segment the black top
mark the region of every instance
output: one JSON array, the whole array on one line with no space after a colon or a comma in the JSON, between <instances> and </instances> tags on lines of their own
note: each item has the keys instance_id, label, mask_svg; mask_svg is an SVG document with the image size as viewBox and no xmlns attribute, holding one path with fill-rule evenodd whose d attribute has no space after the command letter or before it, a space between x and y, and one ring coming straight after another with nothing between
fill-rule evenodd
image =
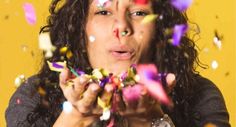
<instances>
[{"instance_id":1,"label":"black top","mask_svg":"<svg viewBox=\"0 0 236 127\"><path fill-rule=\"evenodd\" d=\"M170 116L176 127L203 127L207 123L212 123L220 127L230 127L229 120L229 115L227 111L223 97L219 90L212 82L207 79L198 76L197 83L199 84L194 93L187 101L182 104L180 104L174 108L174 110L170 112L166 111L166 113ZM31 113L39 106L40 102L40 95L37 90L38 84L36 83L37 77L31 77L23 84L18 88L11 98L7 109L5 114L7 125L9 127L28 127L32 125L32 123L29 123L27 119L28 116L35 115ZM37 117L36 121L33 125L37 127L47 127L50 125L41 117ZM179 112L183 110L185 112ZM180 110L178 109L183 108Z\"/></svg>"}]
</instances>

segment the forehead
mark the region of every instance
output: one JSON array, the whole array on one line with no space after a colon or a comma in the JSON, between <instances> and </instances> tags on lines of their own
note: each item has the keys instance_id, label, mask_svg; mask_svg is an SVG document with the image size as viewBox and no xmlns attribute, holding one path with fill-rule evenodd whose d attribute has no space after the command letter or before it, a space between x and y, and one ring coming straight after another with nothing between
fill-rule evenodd
<instances>
[{"instance_id":1,"label":"forehead","mask_svg":"<svg viewBox=\"0 0 236 127\"><path fill-rule=\"evenodd\" d=\"M89 0L92 2L90 2L92 6L103 7L114 7L118 8L120 6L124 7L125 6L129 7L136 6L150 6L152 4L151 0Z\"/></svg>"}]
</instances>

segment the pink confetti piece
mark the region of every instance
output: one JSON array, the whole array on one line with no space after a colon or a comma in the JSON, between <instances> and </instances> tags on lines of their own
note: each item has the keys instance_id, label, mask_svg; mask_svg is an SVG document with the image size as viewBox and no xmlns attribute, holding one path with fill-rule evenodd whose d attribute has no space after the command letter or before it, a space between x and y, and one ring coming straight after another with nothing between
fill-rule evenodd
<instances>
[{"instance_id":1,"label":"pink confetti piece","mask_svg":"<svg viewBox=\"0 0 236 127\"><path fill-rule=\"evenodd\" d=\"M122 93L125 99L129 102L131 102L136 101L140 99L142 90L144 89L142 85L136 84L138 85L130 86L126 87L122 89Z\"/></svg>"},{"instance_id":2,"label":"pink confetti piece","mask_svg":"<svg viewBox=\"0 0 236 127\"><path fill-rule=\"evenodd\" d=\"M23 6L24 11L26 20L30 25L35 25L36 21L36 17L35 10L32 4L30 3L24 3Z\"/></svg>"},{"instance_id":3,"label":"pink confetti piece","mask_svg":"<svg viewBox=\"0 0 236 127\"><path fill-rule=\"evenodd\" d=\"M164 103L165 104L170 104L170 102L167 96L165 91L162 86L161 83L155 80L154 80L158 73L157 68L156 69L155 65L151 64L145 64L147 65L140 64L142 65L138 65L137 70L138 74L140 77L139 83L142 83L146 88L149 94L156 99Z\"/></svg>"}]
</instances>

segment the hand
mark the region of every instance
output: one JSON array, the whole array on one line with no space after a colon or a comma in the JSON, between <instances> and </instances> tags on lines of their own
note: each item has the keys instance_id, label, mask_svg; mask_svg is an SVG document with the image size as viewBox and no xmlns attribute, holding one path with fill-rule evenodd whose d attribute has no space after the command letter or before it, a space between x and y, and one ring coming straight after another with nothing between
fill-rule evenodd
<instances>
[{"instance_id":1,"label":"hand","mask_svg":"<svg viewBox=\"0 0 236 127\"><path fill-rule=\"evenodd\" d=\"M161 108L160 103L149 96L145 88L140 86L143 86L139 84L136 85L131 87L140 87L141 89L141 95L138 100L134 101L127 101L125 97L118 94L117 93L114 97L119 105L121 106L117 109L119 110L119 114L129 119L133 119L138 120L136 119L142 120L146 119L147 123L149 118L150 121L153 117L155 118L162 117L164 113L163 112ZM169 93L172 91L176 83L174 74L169 73L166 77L167 87L166 92ZM125 87L124 89L126 89ZM123 106L122 104L123 102ZM152 113L152 117L151 115Z\"/></svg>"}]
</instances>

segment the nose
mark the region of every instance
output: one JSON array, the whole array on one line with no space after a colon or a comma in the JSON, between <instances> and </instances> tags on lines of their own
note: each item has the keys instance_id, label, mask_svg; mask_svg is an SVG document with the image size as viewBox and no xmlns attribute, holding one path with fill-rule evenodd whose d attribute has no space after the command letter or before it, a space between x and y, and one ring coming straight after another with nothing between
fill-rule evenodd
<instances>
[{"instance_id":1,"label":"nose","mask_svg":"<svg viewBox=\"0 0 236 127\"><path fill-rule=\"evenodd\" d=\"M125 16L120 16L115 19L114 24L113 30L114 36L120 39L124 37L125 37L129 36L133 34L132 25L130 20L127 16L123 15Z\"/></svg>"}]
</instances>

